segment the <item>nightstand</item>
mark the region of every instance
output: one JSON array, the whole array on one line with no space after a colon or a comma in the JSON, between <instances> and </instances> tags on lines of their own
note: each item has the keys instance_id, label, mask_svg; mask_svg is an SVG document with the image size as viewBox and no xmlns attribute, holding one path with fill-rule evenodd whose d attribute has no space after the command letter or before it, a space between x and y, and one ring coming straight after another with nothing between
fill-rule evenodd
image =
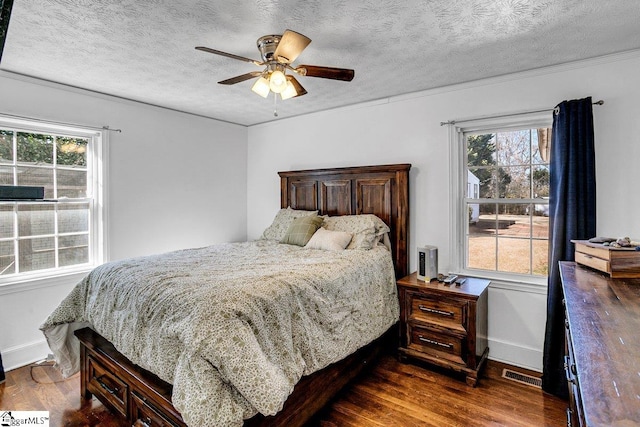
<instances>
[{"instance_id":1,"label":"nightstand","mask_svg":"<svg viewBox=\"0 0 640 427\"><path fill-rule=\"evenodd\" d=\"M478 373L487 359L489 350L487 336L487 291L490 281L468 277L462 285L446 285L437 281L427 282L417 280L416 272L397 281L400 305L400 346L398 350L400 359L413 358L466 374L467 385L475 386L478 379Z\"/></svg>"}]
</instances>

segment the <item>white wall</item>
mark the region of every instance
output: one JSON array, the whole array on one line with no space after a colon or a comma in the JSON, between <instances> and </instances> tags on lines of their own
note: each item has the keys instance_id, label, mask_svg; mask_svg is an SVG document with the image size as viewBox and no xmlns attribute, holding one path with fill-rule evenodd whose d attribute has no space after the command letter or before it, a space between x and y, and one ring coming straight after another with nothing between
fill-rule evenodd
<instances>
[{"instance_id":1,"label":"white wall","mask_svg":"<svg viewBox=\"0 0 640 427\"><path fill-rule=\"evenodd\" d=\"M247 128L240 126L65 87L5 74L0 74L0 113L99 127L105 125L121 129L121 133L111 132L109 144L108 197L108 243L112 260L189 247L197 247L221 242L246 240ZM48 282L47 286L36 289L15 285L0 287L0 347L5 367L9 369L46 356L48 349L38 327L79 279L78 275Z\"/></svg>"},{"instance_id":2,"label":"white wall","mask_svg":"<svg viewBox=\"0 0 640 427\"><path fill-rule=\"evenodd\" d=\"M279 207L279 180L276 171L285 170L408 162L413 164L410 177L411 225L411 255L418 245L431 244L439 246L440 271L449 269L448 128L439 126L440 121L548 108L563 100L589 96L606 101L603 107L594 107L598 177L598 235L640 237L640 198L636 197L635 183L640 182L640 119L640 51L574 64L382 100L246 128L127 101L0 74L0 112L90 126L108 125L124 132L111 134L109 160L109 236L111 260L221 242L256 238L268 226ZM527 286L512 290L495 283L489 291L491 358L540 370L545 317L545 291ZM52 281L43 287L30 290L20 286L0 287L0 349L7 369L44 357L48 350L37 327L76 283L78 276ZM415 269L415 255L410 260Z\"/></svg>"},{"instance_id":3,"label":"white wall","mask_svg":"<svg viewBox=\"0 0 640 427\"><path fill-rule=\"evenodd\" d=\"M628 235L640 239L640 197L636 197L640 171L640 52L632 52L583 62L495 78L441 89L402 96L250 127L248 137L248 238L256 238L268 226L279 207L279 181L276 171L326 167L333 167L407 162L413 165L410 176L410 254L415 254L417 245L431 244L439 247L439 270L445 273L450 267L449 239L451 224L449 212L449 190L448 128L439 124L444 121L551 108L563 100L592 96L594 100L603 99L606 105L594 107L597 164L598 216L598 234L610 236ZM545 289L524 286L512 290L496 283L489 291L489 320L490 358L541 371L546 307ZM411 255L411 267L415 269L415 256Z\"/></svg>"}]
</instances>

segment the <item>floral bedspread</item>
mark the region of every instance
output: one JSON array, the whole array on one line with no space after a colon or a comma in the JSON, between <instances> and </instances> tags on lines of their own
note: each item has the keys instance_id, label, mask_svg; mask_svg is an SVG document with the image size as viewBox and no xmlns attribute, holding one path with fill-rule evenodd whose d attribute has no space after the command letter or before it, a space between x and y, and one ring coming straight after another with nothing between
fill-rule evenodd
<instances>
[{"instance_id":1,"label":"floral bedspread","mask_svg":"<svg viewBox=\"0 0 640 427\"><path fill-rule=\"evenodd\" d=\"M267 416L278 412L300 378L343 358L378 337L397 321L399 314L392 259L388 250L382 246L369 250L321 251L261 240L253 242L225 244L109 263L96 268L67 296L41 327L64 375L71 375L79 370L79 344L72 331L87 324L108 340L131 361L153 372L173 386L172 402L189 426L242 426L242 420L259 412Z\"/></svg>"}]
</instances>

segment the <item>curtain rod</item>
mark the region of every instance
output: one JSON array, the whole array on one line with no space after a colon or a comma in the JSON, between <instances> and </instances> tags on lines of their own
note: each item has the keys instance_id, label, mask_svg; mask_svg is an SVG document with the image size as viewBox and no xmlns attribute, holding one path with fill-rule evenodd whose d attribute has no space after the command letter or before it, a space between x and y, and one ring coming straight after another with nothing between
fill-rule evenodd
<instances>
[{"instance_id":1,"label":"curtain rod","mask_svg":"<svg viewBox=\"0 0 640 427\"><path fill-rule=\"evenodd\" d=\"M103 130L121 133L123 131L120 129L112 129L107 125L100 127L93 126L89 126L78 124L47 120L36 118L31 117L8 114L4 113L0 113L0 116L17 119L35 121L41 123L47 124L51 124L65 126L70 126L94 130Z\"/></svg>"},{"instance_id":2,"label":"curtain rod","mask_svg":"<svg viewBox=\"0 0 640 427\"><path fill-rule=\"evenodd\" d=\"M453 125L459 122L471 121L474 120L489 119L507 117L530 114L546 112L556 112L558 107L553 107L555 108L549 109L535 110L509 114L504 114L491 116L487 116L467 119L461 120L451 120L444 122L440 122L440 126L449 125ZM601 100L591 103L594 105L603 105L605 101Z\"/></svg>"}]
</instances>

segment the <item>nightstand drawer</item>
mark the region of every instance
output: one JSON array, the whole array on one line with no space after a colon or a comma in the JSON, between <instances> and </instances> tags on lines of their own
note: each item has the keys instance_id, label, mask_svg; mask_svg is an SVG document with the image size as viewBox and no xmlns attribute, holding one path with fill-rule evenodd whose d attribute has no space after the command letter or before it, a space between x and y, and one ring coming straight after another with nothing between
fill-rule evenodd
<instances>
[{"instance_id":1,"label":"nightstand drawer","mask_svg":"<svg viewBox=\"0 0 640 427\"><path fill-rule=\"evenodd\" d=\"M107 369L93 357L88 356L88 378L87 389L96 396L102 396L101 401L105 401L109 403L111 407L119 412L126 417L128 414L128 385Z\"/></svg>"},{"instance_id":2,"label":"nightstand drawer","mask_svg":"<svg viewBox=\"0 0 640 427\"><path fill-rule=\"evenodd\" d=\"M448 360L452 362L464 365L465 361L462 356L463 346L463 339L446 334L441 333L409 324L409 339L408 348L424 353L427 353L440 358Z\"/></svg>"},{"instance_id":3,"label":"nightstand drawer","mask_svg":"<svg viewBox=\"0 0 640 427\"><path fill-rule=\"evenodd\" d=\"M411 302L409 320L425 323L434 323L452 329L464 332L466 327L465 323L466 313L466 301L442 298L438 299L433 299L427 298L420 294L414 293L410 293Z\"/></svg>"}]
</instances>

